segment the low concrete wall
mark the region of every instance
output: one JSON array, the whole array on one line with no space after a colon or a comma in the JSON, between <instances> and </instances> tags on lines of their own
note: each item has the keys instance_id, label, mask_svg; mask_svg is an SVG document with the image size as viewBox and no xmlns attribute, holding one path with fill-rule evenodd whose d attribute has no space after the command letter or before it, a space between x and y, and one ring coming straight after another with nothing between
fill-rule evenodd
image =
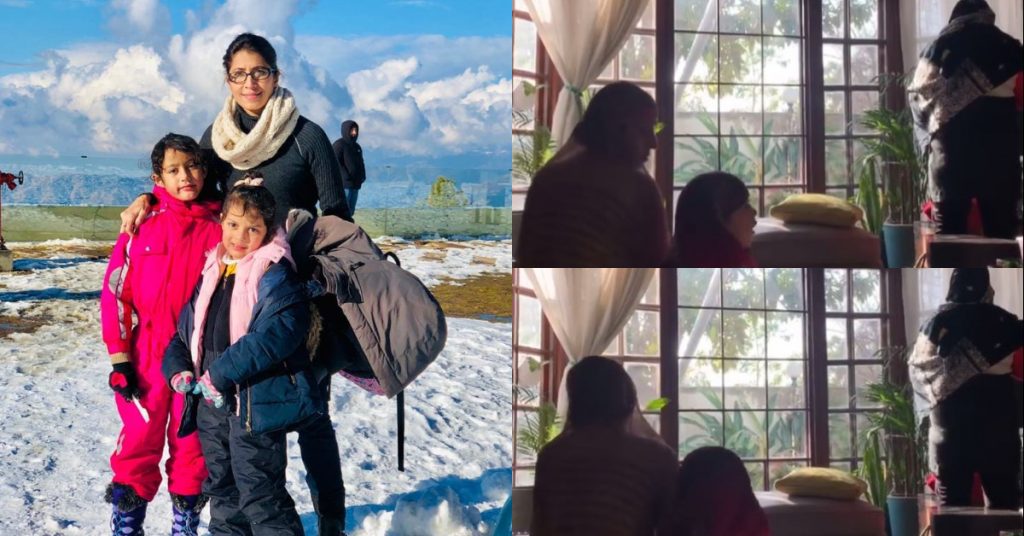
<instances>
[{"instance_id":1,"label":"low concrete wall","mask_svg":"<svg viewBox=\"0 0 1024 536\"><path fill-rule=\"evenodd\" d=\"M412 238L428 235L451 236L511 236L511 208L477 208L438 209L424 208L372 209L357 209L355 220L373 237L385 235ZM119 229L119 214L124 207L97 206L12 205L3 206L3 237L9 241L34 241L77 238L95 240L115 240Z\"/></svg>"}]
</instances>

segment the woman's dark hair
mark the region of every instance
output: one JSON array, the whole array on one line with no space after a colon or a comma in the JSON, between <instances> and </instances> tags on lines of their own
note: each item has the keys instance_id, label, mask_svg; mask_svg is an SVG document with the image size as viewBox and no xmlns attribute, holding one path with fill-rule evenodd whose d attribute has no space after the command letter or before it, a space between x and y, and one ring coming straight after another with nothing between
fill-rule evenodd
<instances>
[{"instance_id":1,"label":"woman's dark hair","mask_svg":"<svg viewBox=\"0 0 1024 536\"><path fill-rule=\"evenodd\" d=\"M626 421L637 407L637 396L635 386L621 364L607 358L598 356L590 356L581 360L570 369L567 378L568 410L567 421L570 427L583 427L591 425L614 425Z\"/></svg>"},{"instance_id":2,"label":"woman's dark hair","mask_svg":"<svg viewBox=\"0 0 1024 536\"><path fill-rule=\"evenodd\" d=\"M984 0L960 0L954 7L951 13L950 20L969 15L981 12L986 12L995 15L989 4Z\"/></svg>"},{"instance_id":3,"label":"woman's dark hair","mask_svg":"<svg viewBox=\"0 0 1024 536\"><path fill-rule=\"evenodd\" d=\"M227 49L223 57L223 65L227 73L230 69L231 61L235 53L244 49L259 54L275 73L279 71L276 60L277 60L276 51L267 39L261 36L250 33L242 33L235 37Z\"/></svg>"},{"instance_id":4,"label":"woman's dark hair","mask_svg":"<svg viewBox=\"0 0 1024 536\"><path fill-rule=\"evenodd\" d=\"M651 95L638 86L628 82L615 82L600 89L590 101L582 118L573 131L572 138L589 150L602 154L610 154L614 147L622 144L621 140L616 134L620 133L625 125L636 120L637 113L646 109L656 109L656 104Z\"/></svg>"},{"instance_id":5,"label":"woman's dark hair","mask_svg":"<svg viewBox=\"0 0 1024 536\"><path fill-rule=\"evenodd\" d=\"M168 149L172 149L188 155L205 173L208 169L206 153L192 137L174 133L168 133L155 144L151 153L151 160L152 172L158 176L162 175L164 159ZM218 199L222 197L218 189L216 180L212 180L206 175L202 189L197 197L199 200Z\"/></svg>"},{"instance_id":6,"label":"woman's dark hair","mask_svg":"<svg viewBox=\"0 0 1024 536\"><path fill-rule=\"evenodd\" d=\"M251 211L257 212L267 228L267 234L262 242L265 244L272 240L277 228L275 221L276 203L274 197L266 187L243 184L239 180L229 191L224 202L221 217L222 221L233 207L240 207L243 214L247 214ZM263 179L263 175L258 172L250 172L245 174L241 180L252 179Z\"/></svg>"},{"instance_id":7,"label":"woman's dark hair","mask_svg":"<svg viewBox=\"0 0 1024 536\"><path fill-rule=\"evenodd\" d=\"M749 199L749 192L742 180L733 175L722 172L711 172L696 176L683 189L679 194L675 218L675 236L692 236L696 235L707 236L727 235L726 222L732 213L747 203Z\"/></svg>"}]
</instances>

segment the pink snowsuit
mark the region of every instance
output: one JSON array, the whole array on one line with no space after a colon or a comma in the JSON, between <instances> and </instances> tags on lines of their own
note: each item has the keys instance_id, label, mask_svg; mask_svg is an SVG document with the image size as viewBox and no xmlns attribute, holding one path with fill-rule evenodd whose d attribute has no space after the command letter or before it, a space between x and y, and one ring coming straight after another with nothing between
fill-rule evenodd
<instances>
[{"instance_id":1,"label":"pink snowsuit","mask_svg":"<svg viewBox=\"0 0 1024 536\"><path fill-rule=\"evenodd\" d=\"M170 196L163 187L156 186L153 193L160 199L156 211L148 216L134 238L122 233L112 251L101 294L101 313L103 337L110 354L127 352L136 370L142 395L139 401L148 413L148 424L134 403L126 402L119 394L114 397L123 426L111 459L113 482L130 486L147 502L153 499L161 482L159 466L166 438L170 456L166 465L169 493L181 495L195 495L201 492L201 485L207 474L197 433L178 439L177 434L185 397L170 390L161 372L164 351L176 332L178 314L189 301L201 275L206 252L222 240L219 220L220 202L182 202ZM138 325L133 325L133 312L137 317Z\"/></svg>"}]
</instances>

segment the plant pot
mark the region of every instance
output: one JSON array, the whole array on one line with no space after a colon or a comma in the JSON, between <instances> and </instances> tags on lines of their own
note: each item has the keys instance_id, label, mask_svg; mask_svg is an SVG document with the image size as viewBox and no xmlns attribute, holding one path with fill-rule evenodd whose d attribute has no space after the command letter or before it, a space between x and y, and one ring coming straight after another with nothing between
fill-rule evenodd
<instances>
[{"instance_id":1,"label":"plant pot","mask_svg":"<svg viewBox=\"0 0 1024 536\"><path fill-rule=\"evenodd\" d=\"M916 262L915 251L915 239L914 226L910 224L895 224L885 223L882 230L886 253L886 266L890 268L913 268Z\"/></svg>"},{"instance_id":2,"label":"plant pot","mask_svg":"<svg viewBox=\"0 0 1024 536\"><path fill-rule=\"evenodd\" d=\"M890 529L890 536L918 536L920 531L918 515L919 515L918 497L901 497L889 496L887 499L887 510Z\"/></svg>"}]
</instances>

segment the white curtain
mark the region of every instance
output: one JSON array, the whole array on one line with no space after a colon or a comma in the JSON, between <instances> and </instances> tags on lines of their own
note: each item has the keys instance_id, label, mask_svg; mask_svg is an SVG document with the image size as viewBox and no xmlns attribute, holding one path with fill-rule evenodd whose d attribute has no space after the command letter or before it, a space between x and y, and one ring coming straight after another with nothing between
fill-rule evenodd
<instances>
[{"instance_id":1,"label":"white curtain","mask_svg":"<svg viewBox=\"0 0 1024 536\"><path fill-rule=\"evenodd\" d=\"M634 269L628 268L586 268L576 269L527 268L521 269L529 279L541 305L542 310L569 359L560 383L558 399L558 414L564 418L567 411L567 398L565 390L565 378L572 365L584 357L602 354L624 327L642 298L656 272L653 268ZM654 433L637 412L633 426L639 426L641 436Z\"/></svg>"},{"instance_id":2,"label":"white curtain","mask_svg":"<svg viewBox=\"0 0 1024 536\"><path fill-rule=\"evenodd\" d=\"M567 141L582 114L579 96L582 91L588 88L617 54L644 12L650 0L524 0L541 39L555 67L565 84L559 95L554 112L552 130L553 137L559 147Z\"/></svg>"},{"instance_id":3,"label":"white curtain","mask_svg":"<svg viewBox=\"0 0 1024 536\"><path fill-rule=\"evenodd\" d=\"M920 54L937 36L941 30L948 22L951 13L958 0L901 0L901 19L902 49L905 68L909 71L914 69ZM996 25L1005 32L1020 40L1024 40L1024 3L1020 0L986 0L996 15Z\"/></svg>"}]
</instances>

